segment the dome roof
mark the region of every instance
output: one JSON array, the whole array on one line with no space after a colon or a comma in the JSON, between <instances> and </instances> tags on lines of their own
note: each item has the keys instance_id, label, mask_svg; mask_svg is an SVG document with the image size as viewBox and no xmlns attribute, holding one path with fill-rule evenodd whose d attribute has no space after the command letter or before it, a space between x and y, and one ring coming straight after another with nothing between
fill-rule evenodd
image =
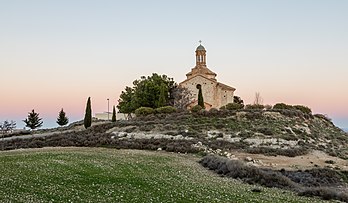
<instances>
[{"instance_id":1,"label":"dome roof","mask_svg":"<svg viewBox=\"0 0 348 203\"><path fill-rule=\"evenodd\" d=\"M196 51L204 50L205 52L205 48L200 44L196 49Z\"/></svg>"}]
</instances>

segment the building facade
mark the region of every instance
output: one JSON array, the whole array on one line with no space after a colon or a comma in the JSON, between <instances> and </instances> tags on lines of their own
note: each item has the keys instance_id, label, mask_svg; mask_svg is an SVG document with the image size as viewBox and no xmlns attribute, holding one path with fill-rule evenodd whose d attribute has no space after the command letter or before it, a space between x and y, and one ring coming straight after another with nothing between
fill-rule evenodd
<instances>
[{"instance_id":1,"label":"building facade","mask_svg":"<svg viewBox=\"0 0 348 203\"><path fill-rule=\"evenodd\" d=\"M229 103L233 103L234 92L236 89L232 87L219 82L218 82L216 78L217 74L213 72L207 67L206 62L206 51L204 47L200 44L195 51L196 55L196 67L192 68L190 72L186 74L187 79L179 84L182 87L186 88L190 91L191 95L191 101L187 107L190 108L198 104L198 95L199 87L201 87L204 101L205 109L210 110L208 109L215 108L219 108Z\"/></svg>"}]
</instances>

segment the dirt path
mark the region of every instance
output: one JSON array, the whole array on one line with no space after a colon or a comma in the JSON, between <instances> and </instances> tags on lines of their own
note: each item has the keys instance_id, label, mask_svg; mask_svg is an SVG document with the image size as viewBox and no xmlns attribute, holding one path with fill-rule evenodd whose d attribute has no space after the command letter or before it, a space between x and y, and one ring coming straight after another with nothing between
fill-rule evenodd
<instances>
[{"instance_id":1,"label":"dirt path","mask_svg":"<svg viewBox=\"0 0 348 203\"><path fill-rule=\"evenodd\" d=\"M330 156L325 153L321 151L315 150L306 155L294 157L278 156L267 156L260 154L252 154L239 152L235 151L231 152L235 157L241 160L249 160L250 164L256 165L262 167L276 169L282 169L282 168L290 170L307 169L315 167L328 167L333 168L337 167L343 170L348 170L348 161L341 159L337 157ZM329 160L333 161L333 164L326 163L324 162ZM253 159L251 162L249 158Z\"/></svg>"}]
</instances>

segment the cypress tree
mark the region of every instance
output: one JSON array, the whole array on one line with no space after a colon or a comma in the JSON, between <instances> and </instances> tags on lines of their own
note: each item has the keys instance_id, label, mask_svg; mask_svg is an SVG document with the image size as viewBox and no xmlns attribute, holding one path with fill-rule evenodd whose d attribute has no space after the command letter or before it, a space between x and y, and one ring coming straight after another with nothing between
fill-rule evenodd
<instances>
[{"instance_id":1,"label":"cypress tree","mask_svg":"<svg viewBox=\"0 0 348 203\"><path fill-rule=\"evenodd\" d=\"M110 121L115 122L116 122L116 113L115 106L113 106L113 109L112 120Z\"/></svg>"},{"instance_id":2,"label":"cypress tree","mask_svg":"<svg viewBox=\"0 0 348 203\"><path fill-rule=\"evenodd\" d=\"M60 111L56 122L57 122L58 125L63 126L69 123L69 119L67 118L66 114L63 109L62 107L61 111Z\"/></svg>"},{"instance_id":3,"label":"cypress tree","mask_svg":"<svg viewBox=\"0 0 348 203\"><path fill-rule=\"evenodd\" d=\"M92 117L91 102L90 97L88 97L86 108L84 120L84 126L86 129L91 126L92 122Z\"/></svg>"},{"instance_id":4,"label":"cypress tree","mask_svg":"<svg viewBox=\"0 0 348 203\"><path fill-rule=\"evenodd\" d=\"M34 108L31 113L30 111L28 114L28 117L24 120L22 121L25 122L26 126L27 127L28 127L33 130L33 129L41 127L43 123L42 118L39 118L39 114L34 111Z\"/></svg>"},{"instance_id":5,"label":"cypress tree","mask_svg":"<svg viewBox=\"0 0 348 203\"><path fill-rule=\"evenodd\" d=\"M204 103L204 99L203 98L201 85L198 85L199 92L198 93L198 105L199 105L204 109L205 108Z\"/></svg>"}]
</instances>

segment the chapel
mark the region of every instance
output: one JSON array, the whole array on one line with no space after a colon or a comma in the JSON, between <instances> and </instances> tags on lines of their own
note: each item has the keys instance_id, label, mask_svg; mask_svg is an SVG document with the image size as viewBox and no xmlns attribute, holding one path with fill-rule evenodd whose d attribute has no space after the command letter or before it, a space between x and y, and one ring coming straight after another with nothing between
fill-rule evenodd
<instances>
[{"instance_id":1,"label":"chapel","mask_svg":"<svg viewBox=\"0 0 348 203\"><path fill-rule=\"evenodd\" d=\"M186 74L187 79L179 83L180 86L186 88L190 91L191 95L191 101L187 107L189 109L198 104L198 96L199 88L201 88L203 96L205 108L207 110L214 108L218 109L223 106L229 103L233 103L233 100L235 88L222 83L218 82L216 78L217 74L212 71L207 67L206 62L206 49L200 44L196 49L195 53L196 59L196 64L194 68L192 68L190 72Z\"/></svg>"}]
</instances>

